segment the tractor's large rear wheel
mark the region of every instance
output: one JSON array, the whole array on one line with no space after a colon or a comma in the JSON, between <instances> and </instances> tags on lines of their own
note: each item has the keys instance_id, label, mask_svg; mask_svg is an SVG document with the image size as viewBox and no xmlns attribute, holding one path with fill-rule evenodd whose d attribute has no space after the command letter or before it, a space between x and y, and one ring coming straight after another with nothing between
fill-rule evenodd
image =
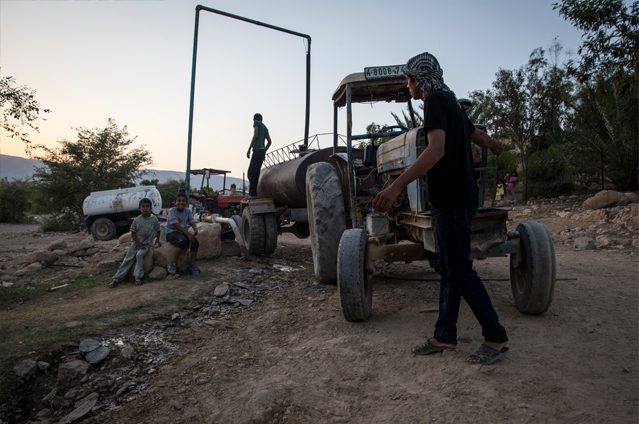
<instances>
[{"instance_id":1,"label":"tractor's large rear wheel","mask_svg":"<svg viewBox=\"0 0 639 424\"><path fill-rule=\"evenodd\" d=\"M306 174L306 192L308 215L308 221L311 243L315 277L323 283L333 284L337 283L337 252L342 234L346 228L346 219L342 189L339 176L336 170L331 164L323 162L310 165Z\"/></svg>"},{"instance_id":2,"label":"tractor's large rear wheel","mask_svg":"<svg viewBox=\"0 0 639 424\"><path fill-rule=\"evenodd\" d=\"M512 292L517 309L522 313L531 314L542 314L548 309L552 301L556 276L556 261L552 239L546 226L536 221L529 221L518 225L517 230L520 236L520 244L519 253L511 254L510 261L510 275Z\"/></svg>"},{"instance_id":3,"label":"tractor's large rear wheel","mask_svg":"<svg viewBox=\"0 0 639 424\"><path fill-rule=\"evenodd\" d=\"M367 233L362 229L349 229L343 232L339 245L337 267L337 278L341 304L343 313L346 320L354 322L365 321L372 315L372 276L367 272L366 265Z\"/></svg>"}]
</instances>

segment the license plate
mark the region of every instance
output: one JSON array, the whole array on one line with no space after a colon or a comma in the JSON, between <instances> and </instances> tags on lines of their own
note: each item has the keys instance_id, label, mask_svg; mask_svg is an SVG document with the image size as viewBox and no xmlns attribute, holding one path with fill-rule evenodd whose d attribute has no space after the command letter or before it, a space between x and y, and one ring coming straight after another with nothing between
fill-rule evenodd
<instances>
[{"instance_id":1,"label":"license plate","mask_svg":"<svg viewBox=\"0 0 639 424\"><path fill-rule=\"evenodd\" d=\"M390 78L395 77L402 76L405 65L394 65L390 66L384 66L370 67L364 68L365 79L369 79Z\"/></svg>"}]
</instances>

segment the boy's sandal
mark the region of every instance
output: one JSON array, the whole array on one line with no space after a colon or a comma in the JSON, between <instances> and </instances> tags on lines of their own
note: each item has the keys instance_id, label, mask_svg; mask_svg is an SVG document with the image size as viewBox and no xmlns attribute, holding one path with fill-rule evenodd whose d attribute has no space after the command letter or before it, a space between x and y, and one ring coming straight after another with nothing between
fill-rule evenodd
<instances>
[{"instance_id":1,"label":"boy's sandal","mask_svg":"<svg viewBox=\"0 0 639 424\"><path fill-rule=\"evenodd\" d=\"M108 287L113 288L117 287L118 283L118 280L114 279L109 283Z\"/></svg>"},{"instance_id":2,"label":"boy's sandal","mask_svg":"<svg viewBox=\"0 0 639 424\"><path fill-rule=\"evenodd\" d=\"M423 343L413 348L412 353L415 355L423 355L421 356L429 355L437 353L441 353L445 351L455 351L456 348L453 346L440 346L432 344L432 338Z\"/></svg>"},{"instance_id":3,"label":"boy's sandal","mask_svg":"<svg viewBox=\"0 0 639 424\"><path fill-rule=\"evenodd\" d=\"M138 280L136 279L134 283L136 285L141 285L143 284L143 280Z\"/></svg>"},{"instance_id":4,"label":"boy's sandal","mask_svg":"<svg viewBox=\"0 0 639 424\"><path fill-rule=\"evenodd\" d=\"M493 348L485 344L482 344L475 353L470 355L467 361L471 364L490 365L494 363L504 356L509 350L509 347L504 347L499 350Z\"/></svg>"}]
</instances>

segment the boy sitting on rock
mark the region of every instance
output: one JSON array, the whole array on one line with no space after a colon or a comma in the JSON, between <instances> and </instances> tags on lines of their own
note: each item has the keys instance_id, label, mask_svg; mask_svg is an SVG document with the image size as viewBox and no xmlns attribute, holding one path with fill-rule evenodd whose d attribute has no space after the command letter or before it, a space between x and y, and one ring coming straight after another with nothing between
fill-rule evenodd
<instances>
[{"instance_id":1,"label":"boy sitting on rock","mask_svg":"<svg viewBox=\"0 0 639 424\"><path fill-rule=\"evenodd\" d=\"M135 267L133 273L136 285L140 285L143 283L144 271L144 257L154 245L154 238L156 247L161 247L160 238L160 225L156 216L151 213L152 207L152 202L148 198L144 198L139 201L139 206L140 214L132 221L131 230L132 244L129 248L123 261L116 272L109 286L114 289L126 276L135 260Z\"/></svg>"},{"instance_id":2,"label":"boy sitting on rock","mask_svg":"<svg viewBox=\"0 0 639 424\"><path fill-rule=\"evenodd\" d=\"M190 209L186 207L187 203L187 196L183 193L178 193L176 200L176 207L171 208L168 213L166 232L166 237L168 242L182 250L190 246L191 256L191 273L194 275L200 275L200 270L196 264L197 254L199 243L196 237L198 232L194 218ZM167 268L168 274L176 274L176 261L179 250L169 261ZM190 233L188 229L190 225L193 229L193 233Z\"/></svg>"}]
</instances>

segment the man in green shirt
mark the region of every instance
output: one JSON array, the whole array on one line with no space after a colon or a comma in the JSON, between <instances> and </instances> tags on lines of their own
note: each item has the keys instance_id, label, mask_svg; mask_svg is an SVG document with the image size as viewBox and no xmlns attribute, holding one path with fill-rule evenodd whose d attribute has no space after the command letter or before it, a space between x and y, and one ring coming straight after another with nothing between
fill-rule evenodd
<instances>
[{"instance_id":1,"label":"man in green shirt","mask_svg":"<svg viewBox=\"0 0 639 424\"><path fill-rule=\"evenodd\" d=\"M256 113L253 118L254 122L253 121L254 132L252 140L247 152L247 158L251 159L247 174L250 186L249 190L249 194L252 198L257 196L257 187L259 180L261 167L265 157L265 153L271 145L271 140L268 129L262 122L262 116L260 113ZM251 149L254 155L251 158ZM266 146L265 141L267 141Z\"/></svg>"}]
</instances>

